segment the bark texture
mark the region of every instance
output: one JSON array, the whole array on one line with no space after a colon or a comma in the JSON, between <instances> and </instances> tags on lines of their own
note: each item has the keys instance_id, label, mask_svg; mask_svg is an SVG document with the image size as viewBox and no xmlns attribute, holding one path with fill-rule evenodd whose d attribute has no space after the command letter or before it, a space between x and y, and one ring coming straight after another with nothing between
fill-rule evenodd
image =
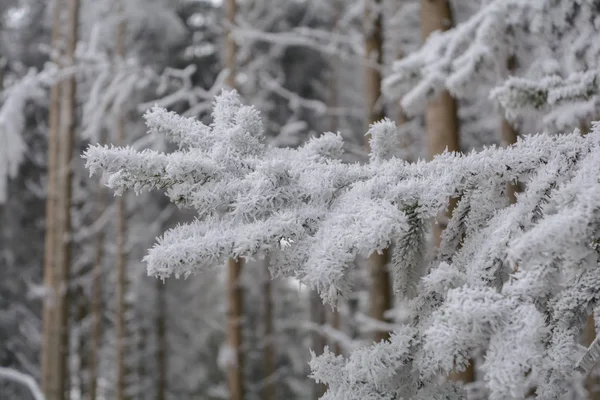
<instances>
[{"instance_id":1,"label":"bark texture","mask_svg":"<svg viewBox=\"0 0 600 400\"><path fill-rule=\"evenodd\" d=\"M127 224L126 193L116 198L116 264L117 278L116 282L117 308L116 328L117 356L117 400L129 400L133 398L128 390L128 380L131 373L126 357L131 354L131 338L128 318L131 309L128 298L130 283L127 268ZM123 8L122 0L116 0L117 13L121 19L117 25L116 40L116 56L122 59L125 54L125 33L126 25ZM124 115L118 115L116 123L116 141L119 146L124 146L126 142L124 127Z\"/></svg>"},{"instance_id":2,"label":"bark texture","mask_svg":"<svg viewBox=\"0 0 600 400\"><path fill-rule=\"evenodd\" d=\"M519 136L517 131L511 123L503 117L501 123L501 140L503 146L508 146L517 142L518 136ZM516 202L516 193L522 191L522 185L518 183L508 185L507 192L507 196L511 204ZM517 66L517 61L516 57L512 56L507 60L507 67L508 71L513 72Z\"/></svg>"},{"instance_id":3,"label":"bark texture","mask_svg":"<svg viewBox=\"0 0 600 400\"><path fill-rule=\"evenodd\" d=\"M167 331L166 327L167 313L166 284L157 278L156 282L157 304L157 317L156 321L157 337L157 360L158 374L156 382L156 400L166 400L167 384Z\"/></svg>"},{"instance_id":4,"label":"bark texture","mask_svg":"<svg viewBox=\"0 0 600 400\"><path fill-rule=\"evenodd\" d=\"M382 74L380 70L371 64L382 65L383 43L383 36L381 6L381 0L367 0L365 4L364 19L364 28L366 59L366 72L365 91L367 119L368 124L384 119L384 112L381 89ZM370 318L381 321L388 321L384 313L392 307L391 277L387 267L389 256L387 248L382 254L373 253L368 259L371 279L370 302ZM389 331L377 331L373 337L376 342L389 338ZM369 142L370 138L368 134L365 138L365 146L369 151L370 147Z\"/></svg>"},{"instance_id":5,"label":"bark texture","mask_svg":"<svg viewBox=\"0 0 600 400\"><path fill-rule=\"evenodd\" d=\"M328 85L328 96L327 100L328 108L331 110L339 107L339 95L338 72L338 57L332 55L329 59L329 69L330 73ZM340 0L332 0L332 8L333 12L332 17L333 34L340 34L339 27L340 12L343 6ZM333 329L340 330L340 315L338 309L342 300L340 299L334 310L329 315L330 321L329 323ZM339 120L338 115L330 112L328 120L328 130L331 132L337 132L339 128ZM341 354L341 349L338 342L334 341L331 345L332 350L336 354Z\"/></svg>"},{"instance_id":6,"label":"bark texture","mask_svg":"<svg viewBox=\"0 0 600 400\"><path fill-rule=\"evenodd\" d=\"M98 373L99 355L102 338L103 296L103 271L104 249L104 233L102 229L96 236L94 264L92 272L93 276L92 311L91 346L90 364L89 385L89 396L90 400L97 400L97 389ZM97 215L100 216L104 208L105 203L105 192L103 189L100 194L100 198L98 205Z\"/></svg>"},{"instance_id":7,"label":"bark texture","mask_svg":"<svg viewBox=\"0 0 600 400\"><path fill-rule=\"evenodd\" d=\"M55 262L55 254L57 245L56 236L56 211L58 194L57 179L58 137L60 110L60 84L56 84L51 87L50 95L48 141L47 171L48 179L45 224L44 284L46 291L43 307L42 350L41 359L42 389L47 397L51 397L51 392L56 391L57 380L55 363L58 357L56 352L58 339L55 324L56 307L54 278ZM59 42L61 38L61 14L63 5L61 0L54 0L53 11L52 46L55 52L59 51Z\"/></svg>"},{"instance_id":8,"label":"bark texture","mask_svg":"<svg viewBox=\"0 0 600 400\"><path fill-rule=\"evenodd\" d=\"M274 335L273 320L274 315L273 310L272 285L269 269L269 261L265 259L264 272L263 290L264 300L264 360L264 377L265 381L264 385L263 396L263 400L276 400L276 382L275 378L276 366L276 359Z\"/></svg>"},{"instance_id":9,"label":"bark texture","mask_svg":"<svg viewBox=\"0 0 600 400\"><path fill-rule=\"evenodd\" d=\"M588 396L589 400L600 400L600 372L597 365L592 368L592 369L590 374L586 377L585 385L588 392ZM583 334L583 345L588 347L593 343L597 336L595 317L597 317L597 313L592 312L587 319ZM582 135L589 133L591 126L589 122L581 124L580 129Z\"/></svg>"},{"instance_id":10,"label":"bark texture","mask_svg":"<svg viewBox=\"0 0 600 400\"><path fill-rule=\"evenodd\" d=\"M326 321L326 310L322 300L317 291L313 290L310 295L310 308L311 320L314 325L315 329L311 339L311 348L315 353L319 355L323 353L326 342L325 338L321 330L325 327ZM313 381L312 399L317 400L326 392L326 387L324 384Z\"/></svg>"},{"instance_id":11,"label":"bark texture","mask_svg":"<svg viewBox=\"0 0 600 400\"><path fill-rule=\"evenodd\" d=\"M42 373L43 389L48 400L62 400L69 397L68 390L69 324L71 243L72 165L76 123L76 77L70 77L60 84L60 91L54 90L51 94L51 100L48 162L49 166L49 196L47 202L47 213L45 268L45 281L48 292L44 306ZM67 0L66 5L66 23L62 23L61 12L65 7L64 3L55 2L55 10L53 32L53 45L57 46L62 38L65 45L64 58L66 66L73 65L78 35L80 4L78 0ZM61 28L67 29L63 38Z\"/></svg>"},{"instance_id":12,"label":"bark texture","mask_svg":"<svg viewBox=\"0 0 600 400\"><path fill-rule=\"evenodd\" d=\"M228 345L233 355L233 358L227 368L227 378L230 400L243 400L244 396L244 380L243 373L244 369L243 344L243 290L241 284L241 276L243 264L241 260L228 259L227 264L228 278L227 282L228 300L228 316L227 339ZM236 0L226 0L226 17L228 25L226 41L225 58L225 65L229 72L226 83L232 89L236 89L236 63L237 47L231 29L235 22L237 10Z\"/></svg>"},{"instance_id":13,"label":"bark texture","mask_svg":"<svg viewBox=\"0 0 600 400\"><path fill-rule=\"evenodd\" d=\"M227 278L228 298L228 315L227 340L229 348L232 353L232 358L227 368L227 379L229 390L229 396L230 400L243 400L244 396L244 378L243 373L244 361L242 343L243 345L243 294L241 282L241 276L243 264L238 260L229 259L227 263L228 279Z\"/></svg>"}]
</instances>

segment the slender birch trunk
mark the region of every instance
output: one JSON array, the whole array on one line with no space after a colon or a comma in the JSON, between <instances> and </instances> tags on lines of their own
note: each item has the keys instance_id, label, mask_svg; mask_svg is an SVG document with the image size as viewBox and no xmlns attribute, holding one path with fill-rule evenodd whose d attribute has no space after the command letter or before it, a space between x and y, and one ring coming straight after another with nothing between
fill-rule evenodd
<instances>
[{"instance_id":1,"label":"slender birch trunk","mask_svg":"<svg viewBox=\"0 0 600 400\"><path fill-rule=\"evenodd\" d=\"M382 0L366 0L365 4L364 19L365 55L367 64L366 69L365 95L366 99L367 122L371 124L384 118L384 107L381 94L381 82L382 78L380 70L369 64L374 63L381 67L383 55ZM374 253L368 259L371 278L370 303L370 318L381 321L388 321L384 313L392 307L391 277L387 267L389 260L389 253L387 249L382 254ZM389 331L377 331L373 337L376 342L389 338ZM369 137L367 134L365 145L368 151L370 148Z\"/></svg>"},{"instance_id":2,"label":"slender birch trunk","mask_svg":"<svg viewBox=\"0 0 600 400\"><path fill-rule=\"evenodd\" d=\"M227 264L228 277L227 281L228 301L228 320L227 339L230 350L233 354L233 358L227 368L227 378L230 400L243 400L244 396L244 378L243 333L243 291L241 283L242 260L228 259ZM226 83L231 88L236 88L236 61L237 47L231 29L235 22L237 10L236 0L226 0L226 17L228 25L226 42L225 65L229 72Z\"/></svg>"},{"instance_id":3,"label":"slender birch trunk","mask_svg":"<svg viewBox=\"0 0 600 400\"><path fill-rule=\"evenodd\" d=\"M156 400L166 400L167 382L167 347L166 328L167 310L166 287L165 283L158 278L156 281L157 307L157 317L156 321L157 337L157 360L158 374L156 384Z\"/></svg>"},{"instance_id":4,"label":"slender birch trunk","mask_svg":"<svg viewBox=\"0 0 600 400\"><path fill-rule=\"evenodd\" d=\"M58 133L60 121L60 91L61 85L57 83L52 86L50 94L48 139L48 181L46 206L44 270L44 284L46 292L43 307L43 323L41 364L42 388L47 398L56 397L58 379L56 364L58 357L58 334L55 323L56 307L56 300L54 276L55 272L55 255L58 244L56 238L56 219L58 190L57 183L58 149ZM59 51L61 36L61 13L64 6L62 0L54 0L53 11L52 47L55 52Z\"/></svg>"},{"instance_id":5,"label":"slender birch trunk","mask_svg":"<svg viewBox=\"0 0 600 400\"><path fill-rule=\"evenodd\" d=\"M440 95L429 101L425 114L428 147L430 158L445 151L460 151L458 109L456 101L446 89ZM452 27L453 21L451 6L448 0L421 0L421 16L421 35L424 42L432 32L438 30L446 30ZM472 382L475 378L475 370L472 361L465 371L452 373L450 379L466 382ZM441 223L434 225L434 241L438 247L441 239L441 234L446 227L446 223L442 221ZM444 219L449 218L458 199L451 199L448 211Z\"/></svg>"},{"instance_id":6,"label":"slender birch trunk","mask_svg":"<svg viewBox=\"0 0 600 400\"><path fill-rule=\"evenodd\" d=\"M276 381L274 381L276 369L276 358L273 325L273 311L272 284L269 269L269 259L267 258L264 264L264 279L263 283L264 305L264 374L265 384L263 394L263 400L276 400Z\"/></svg>"}]
</instances>

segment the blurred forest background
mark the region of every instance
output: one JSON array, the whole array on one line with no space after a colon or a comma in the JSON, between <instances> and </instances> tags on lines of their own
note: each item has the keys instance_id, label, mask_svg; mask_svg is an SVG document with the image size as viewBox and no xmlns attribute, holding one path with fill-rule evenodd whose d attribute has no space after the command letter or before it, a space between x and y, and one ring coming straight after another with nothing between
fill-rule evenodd
<instances>
[{"instance_id":1,"label":"blurred forest background","mask_svg":"<svg viewBox=\"0 0 600 400\"><path fill-rule=\"evenodd\" d=\"M146 133L142 114L155 104L209 123L213 98L224 86L237 88L245 102L259 108L270 143L275 146L298 146L312 136L339 131L344 137L348 162L366 161L368 124L387 116L401 125L403 157L411 161L432 156L446 149L469 151L489 144L514 142L518 133L493 106L485 90L476 89L458 101L445 92L419 116L407 119L397 103L381 94L381 81L389 74L394 61L417 48L430 33L466 19L476 11L481 1L381 0L0 0L0 309L0 366L27 374L39 382L47 399L317 399L324 389L309 378L309 347L319 354L327 344L339 354L386 337L403 310L394 306L389 279L381 260L357 260L354 295L340 303L337 312L323 306L319 297L293 280L269 279L268 260L221 266L204 275L163 282L147 275L142 256L164 230L195 217L191 211L175 208L163 195L151 194L114 196L88 176L80 156L89 143L106 143L169 151L171 144ZM0 399L32 399L28 387L0 376ZM530 131L539 128L534 124L519 120L519 130ZM473 380L473 370L455 379Z\"/></svg>"}]
</instances>

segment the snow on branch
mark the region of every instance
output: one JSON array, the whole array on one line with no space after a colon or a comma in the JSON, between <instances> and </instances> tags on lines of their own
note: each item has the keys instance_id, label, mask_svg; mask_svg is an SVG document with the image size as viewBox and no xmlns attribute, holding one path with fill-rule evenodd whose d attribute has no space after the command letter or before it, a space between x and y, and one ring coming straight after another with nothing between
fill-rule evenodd
<instances>
[{"instance_id":1,"label":"snow on branch","mask_svg":"<svg viewBox=\"0 0 600 400\"><path fill-rule=\"evenodd\" d=\"M512 77L491 91L490 97L501 105L510 119L523 114L526 111L539 111L547 113L545 117L546 124L552 124L560 128L568 126L574 120L587 121L595 119L598 115L600 87L600 70L592 70L587 72L575 73L564 79L556 75L547 76L539 80L533 80L524 78Z\"/></svg>"},{"instance_id":2,"label":"snow on branch","mask_svg":"<svg viewBox=\"0 0 600 400\"><path fill-rule=\"evenodd\" d=\"M45 398L42 392L37 384L34 379L30 376L10 368L0 367L0 379L5 379L16 382L25 386L29 389L31 394L35 400L44 400Z\"/></svg>"},{"instance_id":3,"label":"snow on branch","mask_svg":"<svg viewBox=\"0 0 600 400\"><path fill-rule=\"evenodd\" d=\"M418 112L425 104L427 99L445 88L455 95L464 93L473 82L496 81L506 73L506 66L500 60L507 59L511 53L511 42L506 39L509 25L522 23L524 17L512 18L512 13L521 12L528 14L524 9L535 7L522 0L496 0L488 3L467 21L445 32L438 31L431 34L421 49L394 63L393 72L384 80L384 89L388 96L402 99L401 104L405 112L412 114Z\"/></svg>"},{"instance_id":4,"label":"snow on branch","mask_svg":"<svg viewBox=\"0 0 600 400\"><path fill-rule=\"evenodd\" d=\"M483 3L480 9L466 21L444 32L433 32L419 50L394 63L391 74L384 80L384 90L389 97L400 99L403 109L410 114L415 114L422 110L429 99L446 89L457 98L470 96L477 87L486 86L490 88L501 85L492 95L511 114L522 113L521 107L537 109L548 106L554 107L567 101L587 99L597 94L597 64L599 49L594 38L598 35L595 19L598 1L544 0L535 1L521 0L491 0ZM505 82L508 76L517 73L523 78L510 78ZM510 66L509 59L516 60L516 65ZM552 69L543 67L552 64Z\"/></svg>"},{"instance_id":5,"label":"snow on branch","mask_svg":"<svg viewBox=\"0 0 600 400\"><path fill-rule=\"evenodd\" d=\"M294 276L331 303L351 290L349 273L356 255L366 256L392 246L390 266L396 276L395 289L399 297L406 299L410 315L389 340L353 351L347 359L327 353L312 360L313 377L329 385L325 399L345 400L405 398L418 399L464 399L461 387L437 379L455 368L464 368L473 355L485 352L484 381L491 399L519 398L532 387L549 396L578 390L578 335L588 311L600 301L600 272L596 242L600 241L600 126L596 123L589 134L531 135L506 148L492 147L468 154L443 153L429 162L407 163L388 151L398 131L390 120L377 123L370 128L373 152L368 164L342 163L343 141L339 135L325 134L294 150L265 146L260 117L254 108L243 105L237 93L223 91L214 102L213 122L209 127L156 108L145 116L150 127L187 145L169 154L92 145L84 154L89 171L109 174L108 185L115 190L162 188L177 205L196 208L199 217L193 222L167 231L147 254L148 272L156 277L187 276L219 266L227 258L271 257L274 276ZM443 234L439 252L428 257L425 237L431 220L447 207L452 197L461 198ZM527 186L512 206L506 199L507 184L518 180Z\"/></svg>"}]
</instances>

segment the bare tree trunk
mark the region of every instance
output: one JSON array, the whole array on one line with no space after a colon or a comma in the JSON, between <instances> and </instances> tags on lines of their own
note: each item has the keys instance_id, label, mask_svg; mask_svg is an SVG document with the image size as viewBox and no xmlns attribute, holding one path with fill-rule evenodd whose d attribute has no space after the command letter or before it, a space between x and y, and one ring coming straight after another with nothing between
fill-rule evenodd
<instances>
[{"instance_id":1,"label":"bare tree trunk","mask_svg":"<svg viewBox=\"0 0 600 400\"><path fill-rule=\"evenodd\" d=\"M329 59L329 66L330 74L329 78L327 103L330 110L339 106L338 68L338 58L333 54ZM332 18L333 34L339 34L339 23L340 13L342 9L342 5L340 0L332 0L332 9L333 13ZM331 321L330 324L334 329L339 330L340 328L340 317L338 309L342 300L338 300L336 307L331 313L330 316ZM339 127L339 120L338 115L330 112L328 120L328 130L334 133L338 131ZM339 345L336 341L332 347L335 354L341 354L341 350ZM324 306L321 302L321 307L325 307Z\"/></svg>"},{"instance_id":2,"label":"bare tree trunk","mask_svg":"<svg viewBox=\"0 0 600 400\"><path fill-rule=\"evenodd\" d=\"M57 389L58 378L56 364L58 357L58 334L55 321L56 309L56 289L54 280L55 268L55 254L58 244L56 238L56 220L58 189L57 181L59 122L60 124L60 84L56 84L51 87L49 113L48 148L48 180L46 208L44 271L44 284L46 292L43 307L43 324L41 361L42 389L48 399L57 398ZM61 13L63 4L61 0L54 0L53 13L52 48L58 53L61 36Z\"/></svg>"},{"instance_id":3,"label":"bare tree trunk","mask_svg":"<svg viewBox=\"0 0 600 400\"><path fill-rule=\"evenodd\" d=\"M338 76L338 57L332 54L329 58L329 70L328 95L327 102L330 109L337 107L339 103ZM339 20L342 7L340 0L332 0L332 34L337 35L339 34ZM328 130L335 133L338 129L338 116L330 111L328 121Z\"/></svg>"},{"instance_id":4,"label":"bare tree trunk","mask_svg":"<svg viewBox=\"0 0 600 400\"><path fill-rule=\"evenodd\" d=\"M591 372L586 378L585 384L588 394L588 400L600 400L600 377L598 377L597 365L591 371ZM589 315L584 329L583 336L583 346L589 347L591 343L595 340L596 336L596 332L594 316L593 314Z\"/></svg>"},{"instance_id":5,"label":"bare tree trunk","mask_svg":"<svg viewBox=\"0 0 600 400\"><path fill-rule=\"evenodd\" d=\"M389 261L389 252L386 248L381 254L377 253L372 254L369 259L371 279L370 298L370 313L371 318L381 321L389 322L389 319L385 317L385 312L392 308L392 293L390 279L390 274L387 269L387 265ZM378 342L385 339L388 339L390 335L389 331L385 331L377 330L374 336L374 341Z\"/></svg>"},{"instance_id":6,"label":"bare tree trunk","mask_svg":"<svg viewBox=\"0 0 600 400\"><path fill-rule=\"evenodd\" d=\"M227 30L225 60L225 67L229 70L229 75L227 76L226 83L230 88L235 89L236 87L236 62L237 46L230 28L229 26ZM226 16L227 22L230 26L234 26L237 10L236 0L226 0Z\"/></svg>"},{"instance_id":7,"label":"bare tree trunk","mask_svg":"<svg viewBox=\"0 0 600 400\"><path fill-rule=\"evenodd\" d=\"M456 101L446 89L439 96L429 101L425 115L429 153L431 157L444 151L460 151L458 109ZM437 30L447 30L453 26L453 18L450 4L448 0L421 0L421 35L424 42L431 33ZM465 371L452 373L450 379L466 382L472 382L476 378L472 359ZM434 226L434 242L439 246L442 232L447 225L443 222ZM448 211L442 220L444 220L450 216L457 202L457 199L451 199Z\"/></svg>"},{"instance_id":8,"label":"bare tree trunk","mask_svg":"<svg viewBox=\"0 0 600 400\"><path fill-rule=\"evenodd\" d=\"M336 309L332 310L330 314L331 323L331 327L336 331L341 331L341 320L339 310L339 303ZM335 340L331 344L332 351L337 355L342 355L343 351L339 341Z\"/></svg>"},{"instance_id":9,"label":"bare tree trunk","mask_svg":"<svg viewBox=\"0 0 600 400\"><path fill-rule=\"evenodd\" d=\"M127 319L130 309L127 296L130 284L126 266L127 262L126 245L126 205L124 196L121 196L116 199L117 205L117 235L116 239L117 251L116 269L117 271L117 318L116 322L117 340L117 399L124 400L132 398L127 393L127 378L131 374L127 365L126 356L131 353L129 344L130 336L127 327L128 323ZM122 120L119 124L118 132L122 132ZM117 141L122 144L122 140Z\"/></svg>"},{"instance_id":10,"label":"bare tree trunk","mask_svg":"<svg viewBox=\"0 0 600 400\"><path fill-rule=\"evenodd\" d=\"M61 92L53 91L50 116L49 151L49 169L50 193L47 205L47 225L45 277L50 293L45 302L44 319L44 354L42 358L42 370L44 389L48 400L64 399L69 397L68 390L69 324L71 234L72 160L75 134L76 86L75 76L62 83ZM68 20L66 24L66 60L68 66L73 64L78 35L79 13L79 0L69 0L67 4ZM61 4L56 4L53 40L59 41L61 24L60 17Z\"/></svg>"},{"instance_id":11,"label":"bare tree trunk","mask_svg":"<svg viewBox=\"0 0 600 400\"><path fill-rule=\"evenodd\" d=\"M90 400L97 400L97 395L98 367L99 361L99 354L102 338L102 316L103 269L104 243L104 231L99 231L96 237L95 257L93 271L92 315L91 348L90 364L89 387ZM105 191L101 189L101 198L96 215L100 216L104 207L105 201Z\"/></svg>"},{"instance_id":12,"label":"bare tree trunk","mask_svg":"<svg viewBox=\"0 0 600 400\"><path fill-rule=\"evenodd\" d=\"M243 372L244 362L242 343L243 345L243 292L241 280L241 273L243 264L241 260L237 260L229 259L227 263L228 277L228 326L227 333L228 345L233 357L228 366L227 371L227 378L229 389L230 400L243 400L244 396L244 379Z\"/></svg>"},{"instance_id":13,"label":"bare tree trunk","mask_svg":"<svg viewBox=\"0 0 600 400\"><path fill-rule=\"evenodd\" d=\"M137 353L138 357L136 359L137 375L139 380L138 383L140 387L147 387L147 382L150 378L148 373L148 369L147 365L148 361L147 353L148 341L148 327L142 322L139 323L137 333L138 335L136 343L137 349ZM156 354L158 363L158 357L158 351ZM141 398L138 394L138 399Z\"/></svg>"},{"instance_id":14,"label":"bare tree trunk","mask_svg":"<svg viewBox=\"0 0 600 400\"><path fill-rule=\"evenodd\" d=\"M90 355L87 350L88 350L87 342L88 334L86 321L90 314L90 302L84 287L81 284L77 289L77 291L73 301L77 303L76 320L77 331L76 340L76 350L78 357L77 371L76 371L78 379L78 391L81 395L82 398L87 398L87 394L89 393L88 378L90 370ZM85 276L86 271L80 276Z\"/></svg>"},{"instance_id":15,"label":"bare tree trunk","mask_svg":"<svg viewBox=\"0 0 600 400\"><path fill-rule=\"evenodd\" d=\"M166 327L167 309L166 288L165 283L158 279L156 281L157 305L157 318L156 322L157 334L157 359L158 375L156 385L156 400L166 400L167 380L167 348Z\"/></svg>"},{"instance_id":16,"label":"bare tree trunk","mask_svg":"<svg viewBox=\"0 0 600 400\"><path fill-rule=\"evenodd\" d=\"M126 204L124 195L116 198L117 206L117 230L116 241L117 249L116 254L117 286L116 290L117 296L117 318L116 322L117 340L117 399L122 400L131 399L131 396L127 394L127 379L130 374L126 359L130 352L130 336L128 330L128 319L130 308L129 301L127 297L130 285L127 268L126 238L127 234L126 211ZM123 121L119 121L117 131L122 139ZM119 144L122 145L124 140L119 140Z\"/></svg>"},{"instance_id":17,"label":"bare tree trunk","mask_svg":"<svg viewBox=\"0 0 600 400\"><path fill-rule=\"evenodd\" d=\"M267 257L264 266L264 272L265 274L263 283L264 301L264 375L265 383L263 395L263 400L276 400L276 387L275 383L276 359L274 338L273 325L273 312L272 285L269 269L269 261Z\"/></svg>"},{"instance_id":18,"label":"bare tree trunk","mask_svg":"<svg viewBox=\"0 0 600 400\"><path fill-rule=\"evenodd\" d=\"M503 146L508 146L513 144L517 142L518 137L518 133L515 129L510 122L503 117L501 124L501 138ZM512 204L516 202L516 193L520 192L523 189L519 183L514 184L509 184L507 190L507 196ZM511 56L507 61L507 69L512 72L516 68L517 60L515 56Z\"/></svg>"},{"instance_id":19,"label":"bare tree trunk","mask_svg":"<svg viewBox=\"0 0 600 400\"><path fill-rule=\"evenodd\" d=\"M600 400L600 378L598 375L598 365L591 369L591 373L586 378L585 385L588 392L588 400ZM589 347L596 338L597 335L596 328L595 318L597 315L593 310L591 315L589 315L586 322L583 333L583 346ZM590 123L585 122L580 125L580 130L582 135L587 135L591 129Z\"/></svg>"},{"instance_id":20,"label":"bare tree trunk","mask_svg":"<svg viewBox=\"0 0 600 400\"><path fill-rule=\"evenodd\" d=\"M370 318L381 321L388 321L384 313L392 307L391 277L386 265L389 258L387 249L381 254L373 253L368 260L371 277L370 304ZM383 59L383 40L381 6L381 0L367 0L365 4L364 27L366 59L367 63L375 63L380 66ZM380 120L384 118L383 103L381 97L381 74L380 70L370 65L366 65L366 87L365 87L367 119L369 124ZM389 338L389 331L377 331L373 337L376 342ZM367 134L365 145L368 151L370 149L369 138Z\"/></svg>"},{"instance_id":21,"label":"bare tree trunk","mask_svg":"<svg viewBox=\"0 0 600 400\"><path fill-rule=\"evenodd\" d=\"M241 277L243 262L240 260L229 259L227 263L228 277L228 322L227 337L230 350L234 356L227 368L227 378L230 400L243 400L244 396L244 376L243 337L243 291L241 283ZM237 47L231 29L235 21L237 10L236 0L226 0L226 7L227 21L230 26L227 29L225 65L229 72L226 83L230 88L236 88L236 59Z\"/></svg>"},{"instance_id":22,"label":"bare tree trunk","mask_svg":"<svg viewBox=\"0 0 600 400\"><path fill-rule=\"evenodd\" d=\"M116 323L117 339L117 400L129 400L133 397L127 392L128 388L128 384L127 380L131 374L127 364L127 357L130 353L130 344L131 338L128 331L128 323L127 319L130 309L127 296L129 292L130 283L128 278L126 245L127 239L127 226L126 195L124 194L116 199L117 212L116 241L116 254L117 286L116 290L117 296L117 319ZM122 0L117 0L117 10L120 20L117 26L116 41L116 56L122 59L125 54L125 23ZM119 115L116 122L116 135L117 143L121 146L125 144L124 117Z\"/></svg>"},{"instance_id":23,"label":"bare tree trunk","mask_svg":"<svg viewBox=\"0 0 600 400\"><path fill-rule=\"evenodd\" d=\"M518 134L509 121L502 117L501 129L503 146L507 146L517 142ZM516 193L520 192L521 188L519 184L515 183L516 184L509 184L507 190L507 196L511 204L516 203Z\"/></svg>"},{"instance_id":24,"label":"bare tree trunk","mask_svg":"<svg viewBox=\"0 0 600 400\"><path fill-rule=\"evenodd\" d=\"M326 311L321 298L316 290L313 290L310 295L310 308L311 320L317 329L313 332L312 339L311 349L317 354L321 354L323 353L326 342L324 335L320 330L324 328L326 323ZM312 399L317 400L326 392L326 387L324 384L313 381Z\"/></svg>"},{"instance_id":25,"label":"bare tree trunk","mask_svg":"<svg viewBox=\"0 0 600 400\"><path fill-rule=\"evenodd\" d=\"M4 68L5 68L7 64L7 60L3 57L0 54L0 90L2 90L4 85Z\"/></svg>"}]
</instances>

